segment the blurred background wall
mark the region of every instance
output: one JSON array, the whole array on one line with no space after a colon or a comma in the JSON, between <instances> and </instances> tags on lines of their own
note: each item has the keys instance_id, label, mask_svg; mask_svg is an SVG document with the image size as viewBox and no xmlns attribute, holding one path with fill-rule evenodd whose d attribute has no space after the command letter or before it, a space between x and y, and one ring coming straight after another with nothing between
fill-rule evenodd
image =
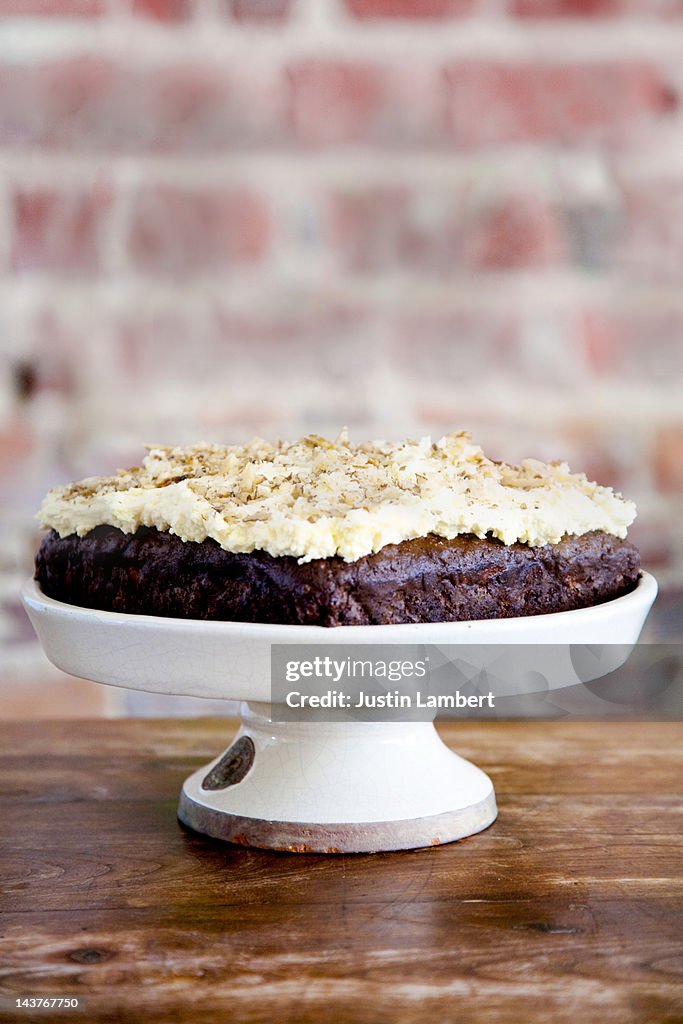
<instances>
[{"instance_id":1,"label":"blurred background wall","mask_svg":"<svg viewBox=\"0 0 683 1024\"><path fill-rule=\"evenodd\" d=\"M641 515L631 534L674 602L683 582L683 0L0 0L0 506L0 653L3 663L0 714L183 713L196 706L73 681L47 666L17 600L17 584L28 575L38 535L31 519L46 489L54 484L140 462L143 442L238 441L253 435L334 434L346 423L353 437L421 435L468 427L494 458L560 458L637 499Z\"/></svg>"}]
</instances>

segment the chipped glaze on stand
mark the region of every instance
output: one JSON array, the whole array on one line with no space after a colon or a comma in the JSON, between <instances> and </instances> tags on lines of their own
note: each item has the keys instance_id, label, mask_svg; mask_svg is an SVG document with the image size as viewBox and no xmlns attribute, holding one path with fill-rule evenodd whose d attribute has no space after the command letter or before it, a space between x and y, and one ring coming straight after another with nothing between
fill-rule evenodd
<instances>
[{"instance_id":1,"label":"chipped glaze on stand","mask_svg":"<svg viewBox=\"0 0 683 1024\"><path fill-rule=\"evenodd\" d=\"M45 597L32 580L23 589L24 604L49 659L66 672L101 682L154 692L243 700L241 729L227 752L193 774L184 784L179 807L180 820L197 830L229 841L295 852L357 852L404 849L449 842L482 830L496 818L494 789L486 774L445 747L431 723L318 722L280 723L269 718L271 643L298 643L573 644L635 644L657 592L657 583L644 572L637 588L628 595L592 608L523 618L463 622L329 628L172 619L105 612L71 606ZM560 672L549 686L562 686L567 680Z\"/></svg>"}]
</instances>

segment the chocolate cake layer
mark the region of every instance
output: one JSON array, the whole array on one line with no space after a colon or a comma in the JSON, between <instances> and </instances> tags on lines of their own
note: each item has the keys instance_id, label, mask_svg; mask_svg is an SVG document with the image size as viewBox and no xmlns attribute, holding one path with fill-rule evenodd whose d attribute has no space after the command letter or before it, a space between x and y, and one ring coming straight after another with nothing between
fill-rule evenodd
<instances>
[{"instance_id":1,"label":"chocolate cake layer","mask_svg":"<svg viewBox=\"0 0 683 1024\"><path fill-rule=\"evenodd\" d=\"M129 535L112 526L99 526L83 537L47 533L37 554L35 577L46 595L74 605L128 613L198 619L327 626L471 620L534 615L587 607L625 594L636 586L640 565L639 553L629 542L599 531L564 538L558 543L535 547L466 535L450 540L431 535L386 546L376 553L348 563L336 556L300 564L291 556L275 557L263 551L236 554L226 551L214 541L185 542L174 535L144 527Z\"/></svg>"}]
</instances>

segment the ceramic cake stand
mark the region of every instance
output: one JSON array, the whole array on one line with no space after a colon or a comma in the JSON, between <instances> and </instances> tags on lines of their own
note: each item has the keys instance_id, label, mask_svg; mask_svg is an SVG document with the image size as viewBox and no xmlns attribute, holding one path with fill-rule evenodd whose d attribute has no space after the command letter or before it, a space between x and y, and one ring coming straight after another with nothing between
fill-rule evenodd
<instances>
[{"instance_id":1,"label":"ceramic cake stand","mask_svg":"<svg viewBox=\"0 0 683 1024\"><path fill-rule=\"evenodd\" d=\"M173 619L95 611L47 599L33 581L23 589L24 604L49 660L66 672L103 683L161 693L242 701L242 725L228 750L189 777L182 788L178 813L182 822L201 833L245 845L296 852L354 852L407 849L450 842L487 828L497 814L493 785L485 772L452 752L441 741L432 722L271 721L270 644L483 644L626 645L622 662L638 637L657 590L654 578L645 573L631 594L592 608L541 616L473 622L325 628ZM561 674L548 685L567 685Z\"/></svg>"}]
</instances>

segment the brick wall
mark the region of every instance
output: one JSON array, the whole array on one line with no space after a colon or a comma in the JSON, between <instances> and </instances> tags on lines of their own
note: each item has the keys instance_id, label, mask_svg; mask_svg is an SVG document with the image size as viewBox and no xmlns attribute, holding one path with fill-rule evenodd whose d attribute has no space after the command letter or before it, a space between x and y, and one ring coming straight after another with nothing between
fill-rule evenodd
<instances>
[{"instance_id":1,"label":"brick wall","mask_svg":"<svg viewBox=\"0 0 683 1024\"><path fill-rule=\"evenodd\" d=\"M496 457L565 457L597 479L623 488L642 509L633 535L667 588L683 582L683 291L683 2L674 0L0 0L0 500L5 518L0 549L0 641L4 646L6 711L92 709L150 711L133 698L79 684L43 691L42 682L61 678L47 669L16 606L16 582L27 573L36 536L29 521L45 489L56 482L138 461L142 441L172 442L336 430L345 422L354 435L413 435L467 426ZM59 706L50 694L76 694Z\"/></svg>"}]
</instances>

